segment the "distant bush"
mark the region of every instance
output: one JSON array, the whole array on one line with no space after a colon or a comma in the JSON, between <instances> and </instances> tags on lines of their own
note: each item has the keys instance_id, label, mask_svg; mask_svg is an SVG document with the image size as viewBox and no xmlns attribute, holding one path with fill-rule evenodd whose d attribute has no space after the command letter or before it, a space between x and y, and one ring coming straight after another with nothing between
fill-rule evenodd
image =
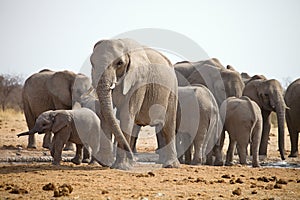
<instances>
[{"instance_id":1,"label":"distant bush","mask_svg":"<svg viewBox=\"0 0 300 200\"><path fill-rule=\"evenodd\" d=\"M0 74L0 103L2 111L6 109L13 109L17 111L21 111L23 110L22 97L22 91L23 83L24 79L21 76L17 75L2 74L1 76Z\"/></svg>"}]
</instances>

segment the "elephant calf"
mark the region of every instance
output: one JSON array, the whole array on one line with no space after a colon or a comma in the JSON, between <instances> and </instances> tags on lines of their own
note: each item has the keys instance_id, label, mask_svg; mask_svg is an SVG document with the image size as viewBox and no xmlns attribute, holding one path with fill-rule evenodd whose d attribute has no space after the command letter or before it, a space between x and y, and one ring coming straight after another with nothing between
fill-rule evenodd
<instances>
[{"instance_id":1,"label":"elephant calf","mask_svg":"<svg viewBox=\"0 0 300 200\"><path fill-rule=\"evenodd\" d=\"M224 127L223 131L227 131L229 134L229 140L230 138L229 146L227 152L225 165L231 166L232 164L235 146L237 143L237 149L239 157L240 164L246 164L247 151L247 147L249 142L251 143L251 150L253 158L252 161L252 167L259 167L259 159L258 155L261 138L262 130L262 120L261 111L259 107L256 103L245 96L240 97L242 98L231 97L227 98L221 105L220 110L222 119L224 123Z\"/></svg>"},{"instance_id":2,"label":"elephant calf","mask_svg":"<svg viewBox=\"0 0 300 200\"><path fill-rule=\"evenodd\" d=\"M91 110L87 108L78 108L80 109L68 110L53 110L44 112L37 117L34 128L24 133L19 134L18 136L35 134L36 132L43 133L49 131L54 133L53 141L51 149L51 154L53 158L53 165L59 165L62 158L61 154L64 146L68 141L72 142L76 144L76 155L71 161L76 164L81 164L82 160L82 152L83 146L88 146L92 148L93 158L99 159L102 156L113 156L107 155L111 152L107 152L100 156L100 142L101 134L100 121L97 115Z\"/></svg>"},{"instance_id":3,"label":"elephant calf","mask_svg":"<svg viewBox=\"0 0 300 200\"><path fill-rule=\"evenodd\" d=\"M218 140L222 130L218 106L212 93L205 87L201 85L181 87L178 88L178 104L176 124L176 146L177 154L181 163L190 164L202 164ZM221 152L216 153L215 165L219 165L222 160ZM194 147L194 154L192 160L192 147Z\"/></svg>"}]
</instances>

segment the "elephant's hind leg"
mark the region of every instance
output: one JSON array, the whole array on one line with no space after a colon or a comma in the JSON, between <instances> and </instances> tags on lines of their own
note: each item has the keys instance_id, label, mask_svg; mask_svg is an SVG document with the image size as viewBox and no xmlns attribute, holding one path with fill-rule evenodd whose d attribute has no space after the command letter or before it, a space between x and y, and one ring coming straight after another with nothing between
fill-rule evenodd
<instances>
[{"instance_id":1,"label":"elephant's hind leg","mask_svg":"<svg viewBox=\"0 0 300 200\"><path fill-rule=\"evenodd\" d=\"M236 141L233 141L230 137L230 140L228 148L226 155L226 160L225 165L228 166L232 166L233 164L233 160L234 152L236 144Z\"/></svg>"}]
</instances>

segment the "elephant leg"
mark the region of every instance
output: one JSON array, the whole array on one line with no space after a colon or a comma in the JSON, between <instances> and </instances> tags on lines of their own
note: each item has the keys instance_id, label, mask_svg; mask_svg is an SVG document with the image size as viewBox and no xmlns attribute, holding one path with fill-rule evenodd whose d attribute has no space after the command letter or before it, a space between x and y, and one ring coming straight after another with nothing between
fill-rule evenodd
<instances>
[{"instance_id":1,"label":"elephant leg","mask_svg":"<svg viewBox=\"0 0 300 200\"><path fill-rule=\"evenodd\" d=\"M75 149L74 148L74 144L73 143L68 141L65 146L63 150L66 151L74 151Z\"/></svg>"},{"instance_id":2,"label":"elephant leg","mask_svg":"<svg viewBox=\"0 0 300 200\"><path fill-rule=\"evenodd\" d=\"M192 164L192 144L188 144L188 146L186 150L184 155L185 159L185 162L183 163L188 164Z\"/></svg>"},{"instance_id":3,"label":"elephant leg","mask_svg":"<svg viewBox=\"0 0 300 200\"><path fill-rule=\"evenodd\" d=\"M113 165L112 164L112 168L126 170L130 169L131 167L130 163L127 161L127 157L126 155L127 153L125 149L124 151L124 146L119 143L118 142L116 153L116 159Z\"/></svg>"},{"instance_id":4,"label":"elephant leg","mask_svg":"<svg viewBox=\"0 0 300 200\"><path fill-rule=\"evenodd\" d=\"M268 111L264 111L263 109L262 113L263 121L263 128L262 133L260 146L259 151L259 155L267 156L267 149L269 137L270 129L271 129L270 114L272 112Z\"/></svg>"},{"instance_id":5,"label":"elephant leg","mask_svg":"<svg viewBox=\"0 0 300 200\"><path fill-rule=\"evenodd\" d=\"M124 144L122 144L118 143L117 148L116 155L116 159L112 167L113 168L119 169L126 170L130 169L132 167L132 163L127 159L127 153L130 153L126 151L125 148ZM127 141L130 145L130 141L134 123L133 119L129 116L128 116L127 112L124 112L120 117L122 120L120 120L120 126Z\"/></svg>"},{"instance_id":6,"label":"elephant leg","mask_svg":"<svg viewBox=\"0 0 300 200\"><path fill-rule=\"evenodd\" d=\"M165 138L163 136L161 131L162 129L161 125L159 125L155 127L156 136L157 144L157 148L155 152L158 154L160 154L160 153L162 149L166 144ZM159 163L163 163L163 161L159 161Z\"/></svg>"},{"instance_id":7,"label":"elephant leg","mask_svg":"<svg viewBox=\"0 0 300 200\"><path fill-rule=\"evenodd\" d=\"M163 139L163 143L167 144L159 150L159 161L163 163L163 167L166 168L171 168L175 167L175 168L179 167L180 164L177 158L176 148L175 141L175 126L171 125L166 122L165 126L162 129L160 134L162 134Z\"/></svg>"},{"instance_id":8,"label":"elephant leg","mask_svg":"<svg viewBox=\"0 0 300 200\"><path fill-rule=\"evenodd\" d=\"M98 163L102 165L103 166L112 166L113 162L114 163L117 146L117 144L116 139L113 144L113 142L111 129L110 128L103 118L99 118L101 119L100 141L100 146L99 150L97 154L94 154L97 152L93 152L93 157L95 157L97 159Z\"/></svg>"},{"instance_id":9,"label":"elephant leg","mask_svg":"<svg viewBox=\"0 0 300 200\"><path fill-rule=\"evenodd\" d=\"M184 149L185 151L184 142L184 133L178 132L176 134L176 150L178 159L181 164L184 164Z\"/></svg>"},{"instance_id":10,"label":"elephant leg","mask_svg":"<svg viewBox=\"0 0 300 200\"><path fill-rule=\"evenodd\" d=\"M245 165L247 164L246 157L247 159L247 148L248 142L244 142L238 141L237 144L237 149L239 157L240 164Z\"/></svg>"},{"instance_id":11,"label":"elephant leg","mask_svg":"<svg viewBox=\"0 0 300 200\"><path fill-rule=\"evenodd\" d=\"M297 131L291 127L289 126L288 126L290 137L291 149L291 153L290 151L289 157L297 157L298 155L298 143L299 135L298 131Z\"/></svg>"},{"instance_id":12,"label":"elephant leg","mask_svg":"<svg viewBox=\"0 0 300 200\"><path fill-rule=\"evenodd\" d=\"M137 141L139 133L141 129L141 126L137 125L134 125L130 141L130 146L133 152L133 153L137 153L136 146Z\"/></svg>"},{"instance_id":13,"label":"elephant leg","mask_svg":"<svg viewBox=\"0 0 300 200\"><path fill-rule=\"evenodd\" d=\"M62 160L62 151L64 146L64 142L63 141L59 139L54 136L53 141L52 153L51 152L53 159L53 160L52 164L55 165L60 165L60 161Z\"/></svg>"},{"instance_id":14,"label":"elephant leg","mask_svg":"<svg viewBox=\"0 0 300 200\"><path fill-rule=\"evenodd\" d=\"M258 167L260 166L259 161L259 147L261 140L262 127L260 122L257 122L254 127L252 131L252 136L251 149L250 147L252 154L252 166L254 167Z\"/></svg>"},{"instance_id":15,"label":"elephant leg","mask_svg":"<svg viewBox=\"0 0 300 200\"><path fill-rule=\"evenodd\" d=\"M236 144L236 141L233 141L230 137L230 140L228 148L226 155L226 160L225 165L228 166L232 166L233 164L233 160L234 152Z\"/></svg>"},{"instance_id":16,"label":"elephant leg","mask_svg":"<svg viewBox=\"0 0 300 200\"><path fill-rule=\"evenodd\" d=\"M223 159L222 150L224 145L225 135L225 130L223 129L221 133L221 135L218 141L213 148L212 151L215 156L214 166L223 166L224 162L223 164ZM212 153L209 153L207 157L211 160L211 165L212 163L212 158L209 157L212 157Z\"/></svg>"},{"instance_id":17,"label":"elephant leg","mask_svg":"<svg viewBox=\"0 0 300 200\"><path fill-rule=\"evenodd\" d=\"M72 161L71 162L77 165L80 165L82 161L83 157L83 145L81 144L76 144L76 154L74 158L70 160Z\"/></svg>"},{"instance_id":18,"label":"elephant leg","mask_svg":"<svg viewBox=\"0 0 300 200\"><path fill-rule=\"evenodd\" d=\"M27 148L31 148L36 149L37 148L36 145L36 139L35 134L32 134L28 136L28 143Z\"/></svg>"},{"instance_id":19,"label":"elephant leg","mask_svg":"<svg viewBox=\"0 0 300 200\"><path fill-rule=\"evenodd\" d=\"M91 161L91 154L90 149L86 144L83 148L83 156L82 163L90 163Z\"/></svg>"},{"instance_id":20,"label":"elephant leg","mask_svg":"<svg viewBox=\"0 0 300 200\"><path fill-rule=\"evenodd\" d=\"M52 140L52 133L50 132L46 132L43 138L43 142L42 147L45 148L50 149Z\"/></svg>"}]
</instances>

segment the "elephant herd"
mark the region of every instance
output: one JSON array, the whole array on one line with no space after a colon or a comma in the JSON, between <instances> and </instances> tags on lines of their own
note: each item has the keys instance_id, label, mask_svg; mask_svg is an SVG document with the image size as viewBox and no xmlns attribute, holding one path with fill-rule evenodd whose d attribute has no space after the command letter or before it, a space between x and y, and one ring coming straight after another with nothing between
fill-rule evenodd
<instances>
[{"instance_id":1,"label":"elephant herd","mask_svg":"<svg viewBox=\"0 0 300 200\"><path fill-rule=\"evenodd\" d=\"M82 74L78 74L68 71L55 72L48 70L43 70L33 75L26 80L23 90L24 111L29 131L17 136L28 135L28 148L36 148L35 133L46 133L42 147L49 148L54 160L52 164L59 164L61 160L61 153L65 144L76 143L76 155L71 161L79 165L84 159L88 159L91 151L91 162L96 161L103 165L121 169L129 169L134 161L134 152L137 138L141 127L148 125L155 127L158 146L157 152L159 156L158 162L167 168L179 167L180 163L193 164L206 164L224 165L222 151L226 130L230 138L225 165L232 165L232 158L236 145L241 164L246 164L247 146L251 145L252 167L259 167L258 155L267 155L267 148L270 129L270 115L272 111L276 112L278 121L278 143L281 159L285 160L284 137L285 113L291 140L291 157L298 156L298 133L300 129L300 101L300 78L288 87L284 97L284 90L278 81L274 79L270 80L259 74L251 77L244 73L240 74L231 66L224 67L217 58L196 62L183 61L172 65L168 58L152 48L146 47L131 39L100 40L95 44L90 59L92 66L91 72L92 80ZM118 145L114 150L113 138ZM82 154L84 146L87 153Z\"/></svg>"}]
</instances>

